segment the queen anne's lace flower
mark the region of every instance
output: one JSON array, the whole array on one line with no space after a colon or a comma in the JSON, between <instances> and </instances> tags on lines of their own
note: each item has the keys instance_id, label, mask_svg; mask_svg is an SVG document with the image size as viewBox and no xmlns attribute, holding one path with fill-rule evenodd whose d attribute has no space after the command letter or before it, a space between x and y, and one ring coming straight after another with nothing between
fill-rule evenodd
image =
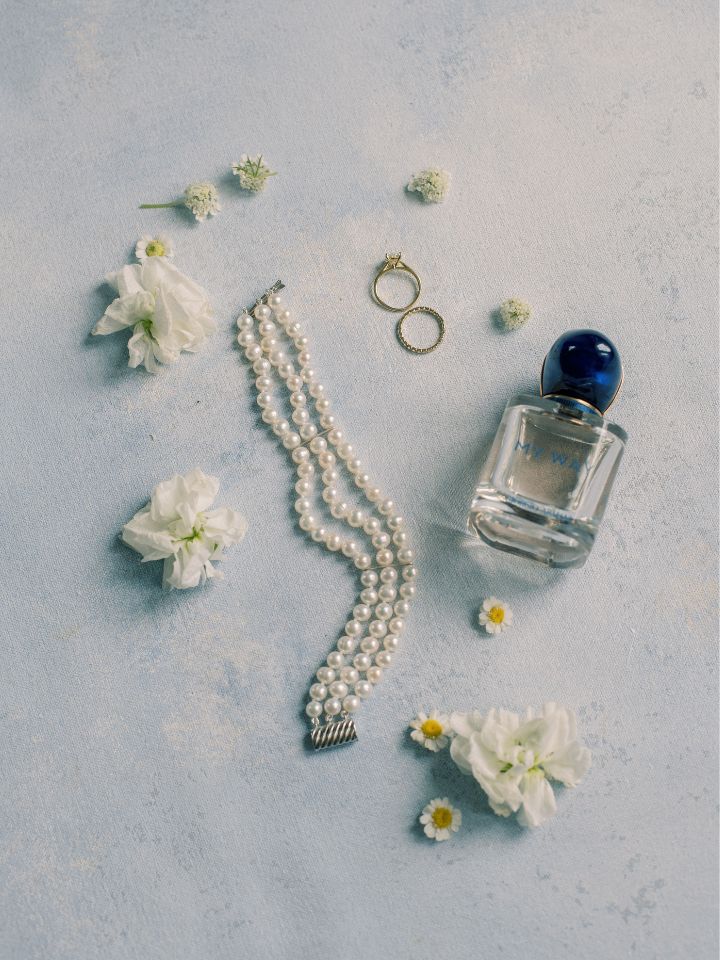
<instances>
[{"instance_id":1,"label":"queen anne's lace flower","mask_svg":"<svg viewBox=\"0 0 720 960\"><path fill-rule=\"evenodd\" d=\"M428 168L412 176L407 186L407 190L418 192L426 202L440 202L444 200L450 186L450 174L446 171L436 168Z\"/></svg>"},{"instance_id":2,"label":"queen anne's lace flower","mask_svg":"<svg viewBox=\"0 0 720 960\"><path fill-rule=\"evenodd\" d=\"M568 787L576 786L591 766L591 752L577 740L576 720L574 712L548 702L539 712L528 707L524 718L510 711L491 709L485 716L477 712L452 714L450 720L455 735L450 748L452 758L462 771L473 775L487 795L492 810L498 815L507 817L514 813L521 825L531 827L539 826L556 812L556 800L549 780L556 780Z\"/></svg>"},{"instance_id":3,"label":"queen anne's lace flower","mask_svg":"<svg viewBox=\"0 0 720 960\"><path fill-rule=\"evenodd\" d=\"M221 210L216 186L209 182L199 182L188 185L184 192L184 204L193 214L198 221L204 221L207 216L212 216Z\"/></svg>"},{"instance_id":4,"label":"queen anne's lace flower","mask_svg":"<svg viewBox=\"0 0 720 960\"><path fill-rule=\"evenodd\" d=\"M133 334L129 341L129 366L133 368L143 364L149 372L157 372L157 362L171 363L176 361L182 351L195 352L216 327L212 309L205 290L178 270L163 257L152 255L138 264L127 266L107 277L107 282L118 291L119 297L111 303L92 331L94 335L110 334L125 328L132 328Z\"/></svg>"},{"instance_id":5,"label":"queen anne's lace flower","mask_svg":"<svg viewBox=\"0 0 720 960\"><path fill-rule=\"evenodd\" d=\"M232 164L232 173L238 177L240 187L250 192L259 192L263 190L269 177L276 175L263 161L262 155L253 158L246 154L242 154L239 162Z\"/></svg>"},{"instance_id":6,"label":"queen anne's lace flower","mask_svg":"<svg viewBox=\"0 0 720 960\"><path fill-rule=\"evenodd\" d=\"M159 234L155 237L145 234L136 242L135 255L138 260L143 260L152 256L172 258L174 255L174 248L171 240L166 234Z\"/></svg>"},{"instance_id":7,"label":"queen anne's lace flower","mask_svg":"<svg viewBox=\"0 0 720 960\"><path fill-rule=\"evenodd\" d=\"M453 734L447 715L432 710L429 714L420 712L410 725L412 732L410 736L412 740L419 743L431 752L436 752L444 748L448 743Z\"/></svg>"},{"instance_id":8,"label":"queen anne's lace flower","mask_svg":"<svg viewBox=\"0 0 720 960\"><path fill-rule=\"evenodd\" d=\"M485 627L486 632L490 634L498 634L513 624L513 613L511 608L505 602L500 600L495 597L489 597L483 601L478 618L480 625Z\"/></svg>"},{"instance_id":9,"label":"queen anne's lace flower","mask_svg":"<svg viewBox=\"0 0 720 960\"><path fill-rule=\"evenodd\" d=\"M426 805L421 814L419 821L423 826L425 835L437 841L443 841L449 839L453 833L457 832L462 822L462 816L461 811L450 804L448 798L436 798Z\"/></svg>"},{"instance_id":10,"label":"queen anne's lace flower","mask_svg":"<svg viewBox=\"0 0 720 960\"><path fill-rule=\"evenodd\" d=\"M196 469L184 476L177 475L159 484L152 493L151 501L126 524L122 532L122 541L142 555L142 562L164 559L163 585L168 588L184 589L193 587L209 578L222 578L223 574L214 568L211 561L221 559L223 548L238 543L245 535L247 524L243 517L229 508L209 509L219 490L219 480Z\"/></svg>"},{"instance_id":11,"label":"queen anne's lace flower","mask_svg":"<svg viewBox=\"0 0 720 960\"><path fill-rule=\"evenodd\" d=\"M520 299L512 298L505 301L500 305L499 310L500 317L502 324L506 330L514 330L524 325L529 319L531 315L531 309L530 305Z\"/></svg>"}]
</instances>

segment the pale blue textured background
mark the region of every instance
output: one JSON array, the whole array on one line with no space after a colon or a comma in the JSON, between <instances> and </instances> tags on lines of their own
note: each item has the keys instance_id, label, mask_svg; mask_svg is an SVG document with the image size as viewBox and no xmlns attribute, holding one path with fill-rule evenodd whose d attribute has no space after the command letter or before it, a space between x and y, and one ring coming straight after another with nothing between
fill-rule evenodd
<instances>
[{"instance_id":1,"label":"pale blue textured background","mask_svg":"<svg viewBox=\"0 0 720 960\"><path fill-rule=\"evenodd\" d=\"M3 960L281 960L315 956L406 960L716 957L716 478L716 4L665 0L314 2L49 0L36 4L5 0L0 41L3 81L1 222L3 567L0 711L2 725L0 951ZM232 339L236 311L279 275L310 333L319 369L343 424L377 479L408 515L423 576L402 656L359 720L361 742L345 751L311 756L302 749L304 690L352 607L355 585L348 566L309 543L292 525L289 463L256 416L249 377ZM601 536L586 569L561 574L463 544L462 527L475 472L508 395L535 385L541 357L556 335L574 325L598 325L620 345L626 365L626 387L613 413L632 438ZM595 764L582 788L560 796L558 818L532 834L491 815L471 781L407 745L404 727L419 707L516 707L553 697L576 708ZM139 233L162 228L175 237L178 266L208 287L220 326L206 349L153 377L126 368L126 336L86 339L109 299L101 278L127 260ZM197 466L222 478L221 501L248 515L250 534L223 564L226 580L189 593L162 595L159 564L142 567L116 535L159 480ZM430 358L406 356L392 339L393 317L370 304L366 289L376 263L389 248L400 248L425 281L424 299L448 318L447 343ZM138 211L138 202L171 198L198 177L222 184L224 212L201 226L179 211ZM447 793L465 813L462 832L448 844L429 844L413 825L426 800ZM263 151L279 174L261 197L243 198L228 175L230 162L244 151ZM424 207L401 190L410 173L431 162L453 171L453 190L444 206ZM490 592L508 599L517 625L499 640L482 636L473 623L478 604ZM503 336L488 319L499 300L525 296L537 312L524 331Z\"/></svg>"}]
</instances>

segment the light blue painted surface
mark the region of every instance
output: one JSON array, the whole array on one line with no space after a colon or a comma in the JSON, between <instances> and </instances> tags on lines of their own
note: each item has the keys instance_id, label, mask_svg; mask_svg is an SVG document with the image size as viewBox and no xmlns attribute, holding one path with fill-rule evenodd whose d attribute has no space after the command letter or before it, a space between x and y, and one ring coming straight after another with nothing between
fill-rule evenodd
<instances>
[{"instance_id":1,"label":"light blue painted surface","mask_svg":"<svg viewBox=\"0 0 720 960\"><path fill-rule=\"evenodd\" d=\"M1 212L3 571L0 691L3 755L0 955L6 960L207 960L315 957L433 960L477 958L710 958L716 956L716 514L715 3L613 0L532 2L179 2L174 5L67 0L39 5L5 4L0 48L3 79ZM308 677L325 655L354 600L352 573L293 529L288 461L256 419L248 375L232 340L236 311L279 275L310 333L322 378L352 441L411 522L423 577L402 657L359 720L361 742L344 752L313 756L302 750L300 709ZM543 352L571 325L600 326L621 346L627 383L614 412L632 438L600 539L585 570L558 574L493 552L464 550L461 531L476 468L508 395L534 384ZM595 766L581 789L561 796L558 818L533 834L491 816L471 781L406 745L404 727L419 707L522 707L552 697L577 708ZM108 301L102 277L126 261L138 234L161 228L177 241L177 264L209 289L220 327L206 349L153 377L126 369L126 337L86 338ZM251 532L223 563L227 580L187 594L162 595L159 564L142 566L116 535L159 480L197 465L222 479L221 501L247 514ZM425 280L424 300L447 316L448 340L431 358L405 356L392 339L393 318L371 305L366 290L377 260L398 247ZM138 211L138 202L170 198L197 177L221 181L225 208L216 220L197 226L179 211ZM447 793L464 811L463 831L449 844L429 844L413 826L425 801ZM260 198L241 198L226 172L245 150L263 151L279 174ZM433 161L453 171L452 193L444 206L426 208L401 192L410 173ZM508 599L517 625L501 639L486 639L473 625L479 600L491 592ZM537 313L525 330L504 337L488 322L491 311L510 294L526 297Z\"/></svg>"}]
</instances>

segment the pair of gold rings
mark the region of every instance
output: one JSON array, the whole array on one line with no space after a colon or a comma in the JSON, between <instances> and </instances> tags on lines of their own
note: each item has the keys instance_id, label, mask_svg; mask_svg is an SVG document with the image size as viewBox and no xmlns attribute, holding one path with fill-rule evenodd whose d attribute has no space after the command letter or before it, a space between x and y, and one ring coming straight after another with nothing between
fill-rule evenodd
<instances>
[{"instance_id":1,"label":"pair of gold rings","mask_svg":"<svg viewBox=\"0 0 720 960\"><path fill-rule=\"evenodd\" d=\"M403 313L396 325L396 335L401 345L410 352L416 354L425 354L431 352L437 348L443 340L445 332L445 323L440 314L434 309L422 306L415 306L420 296L421 288L420 278L414 270L402 261L401 254L386 254L385 261L373 281L372 288L373 299L381 306L390 311ZM378 292L378 284L382 277L394 271L399 271L408 275L412 280L415 286L415 294L410 303L399 307L391 305L382 299ZM436 321L438 328L438 334L434 343L427 347L416 347L409 342L403 332L403 324L408 317L418 313L429 315Z\"/></svg>"}]
</instances>

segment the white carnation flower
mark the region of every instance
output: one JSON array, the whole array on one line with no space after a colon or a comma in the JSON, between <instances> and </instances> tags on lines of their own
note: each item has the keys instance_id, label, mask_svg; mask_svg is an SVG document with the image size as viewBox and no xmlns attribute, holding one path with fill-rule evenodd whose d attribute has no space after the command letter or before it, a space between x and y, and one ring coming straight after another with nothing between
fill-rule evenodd
<instances>
[{"instance_id":1,"label":"white carnation flower","mask_svg":"<svg viewBox=\"0 0 720 960\"><path fill-rule=\"evenodd\" d=\"M448 798L436 798L425 806L419 819L423 826L425 835L437 841L443 841L449 839L453 833L457 832L462 822L461 811L450 804Z\"/></svg>"},{"instance_id":2,"label":"white carnation flower","mask_svg":"<svg viewBox=\"0 0 720 960\"><path fill-rule=\"evenodd\" d=\"M145 234L137 241L135 249L135 255L138 260L143 260L149 257L157 256L171 258L174 256L174 248L171 240L167 235L159 234L155 237Z\"/></svg>"},{"instance_id":3,"label":"white carnation flower","mask_svg":"<svg viewBox=\"0 0 720 960\"><path fill-rule=\"evenodd\" d=\"M591 767L591 752L577 740L576 720L574 712L547 702L539 713L528 707L524 718L509 711L492 709L485 716L477 712L452 714L450 720L455 735L450 748L451 757L463 772L472 774L488 797L491 808L498 815L507 817L514 813L522 826L533 827L540 825L556 813L556 800L549 780L556 780L568 787L575 787Z\"/></svg>"},{"instance_id":4,"label":"white carnation flower","mask_svg":"<svg viewBox=\"0 0 720 960\"><path fill-rule=\"evenodd\" d=\"M228 508L210 509L219 489L219 480L196 469L184 476L177 475L159 484L152 493L151 501L124 526L121 537L124 542L142 555L142 562L164 559L163 585L168 588L184 589L193 587L209 578L222 578L222 573L214 568L211 561L221 559L223 548L240 542L246 533L247 522L240 514Z\"/></svg>"},{"instance_id":5,"label":"white carnation flower","mask_svg":"<svg viewBox=\"0 0 720 960\"><path fill-rule=\"evenodd\" d=\"M152 256L135 265L126 266L116 273L108 276L107 281L119 294L93 329L93 335L105 335L127 328L132 328L133 334L129 341L129 366L133 368L143 364L149 372L157 372L157 362L170 363L177 361L182 351L195 352L216 328L213 312L206 291L162 257Z\"/></svg>"},{"instance_id":6,"label":"white carnation flower","mask_svg":"<svg viewBox=\"0 0 720 960\"><path fill-rule=\"evenodd\" d=\"M259 192L263 190L269 177L276 175L263 161L262 154L254 158L244 153L239 162L232 164L232 173L238 177L241 189L251 192Z\"/></svg>"},{"instance_id":7,"label":"white carnation flower","mask_svg":"<svg viewBox=\"0 0 720 960\"><path fill-rule=\"evenodd\" d=\"M419 743L431 752L437 752L446 746L453 734L447 716L433 709L429 714L420 712L410 725L412 732L410 736L412 740Z\"/></svg>"},{"instance_id":8,"label":"white carnation flower","mask_svg":"<svg viewBox=\"0 0 720 960\"><path fill-rule=\"evenodd\" d=\"M449 172L436 168L428 168L412 176L406 188L410 192L414 191L419 193L425 202L442 202L447 194L450 184L450 176Z\"/></svg>"}]
</instances>

